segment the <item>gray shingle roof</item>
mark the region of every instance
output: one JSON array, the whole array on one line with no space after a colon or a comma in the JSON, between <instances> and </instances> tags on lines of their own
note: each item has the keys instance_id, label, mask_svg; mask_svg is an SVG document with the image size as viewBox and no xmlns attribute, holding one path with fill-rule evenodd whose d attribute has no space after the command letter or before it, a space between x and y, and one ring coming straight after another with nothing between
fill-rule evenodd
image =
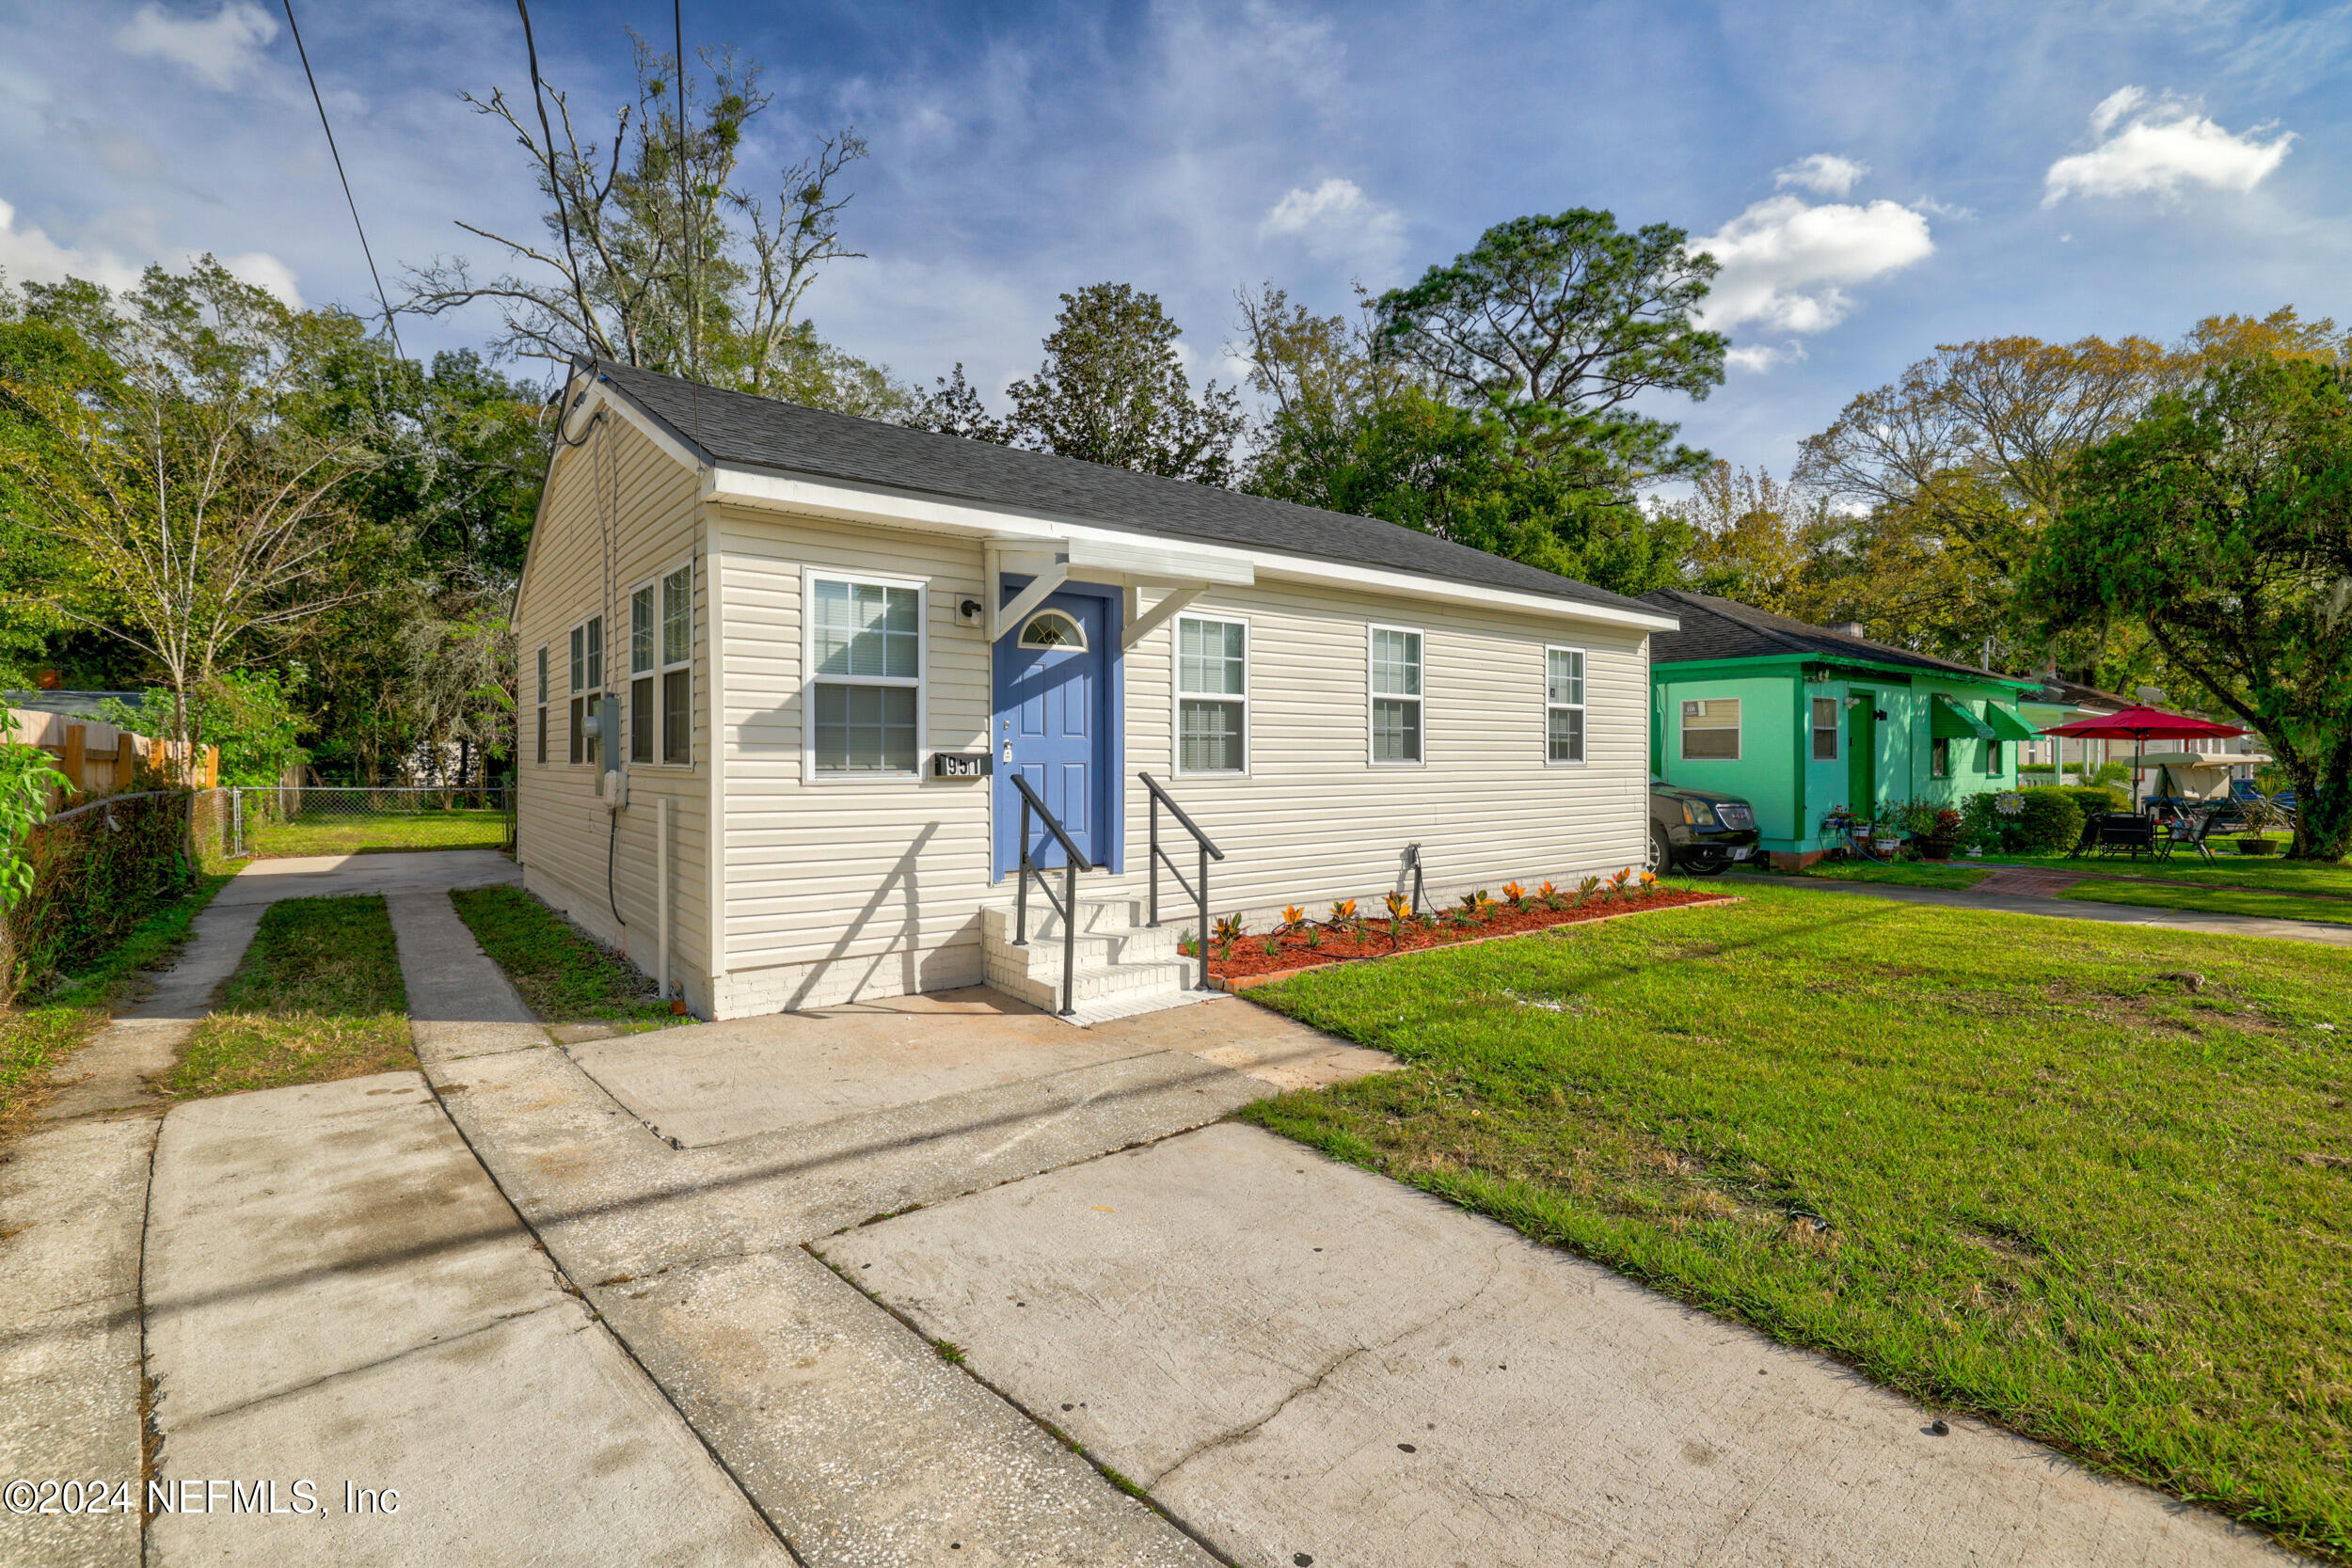
<instances>
[{"instance_id":1,"label":"gray shingle roof","mask_svg":"<svg viewBox=\"0 0 2352 1568\"><path fill-rule=\"evenodd\" d=\"M2014 681L2011 677L1795 620L1717 596L1678 590L1661 590L1642 596L1645 605L1678 617L1680 629L1652 635L1652 664L1752 657L1780 655L1865 661L1908 667L1957 677Z\"/></svg>"},{"instance_id":2,"label":"gray shingle roof","mask_svg":"<svg viewBox=\"0 0 2352 1568\"><path fill-rule=\"evenodd\" d=\"M818 410L757 396L714 389L643 370L599 361L593 371L709 461L866 483L1190 540L1349 562L1645 614L1656 608L1558 575L1385 521L1306 507L1216 487Z\"/></svg>"}]
</instances>

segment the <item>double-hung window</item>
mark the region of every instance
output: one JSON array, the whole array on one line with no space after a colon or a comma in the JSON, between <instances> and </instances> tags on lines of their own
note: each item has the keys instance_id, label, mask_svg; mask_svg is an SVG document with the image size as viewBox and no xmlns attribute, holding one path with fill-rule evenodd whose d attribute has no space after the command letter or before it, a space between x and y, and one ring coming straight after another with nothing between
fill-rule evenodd
<instances>
[{"instance_id":1,"label":"double-hung window","mask_svg":"<svg viewBox=\"0 0 2352 1568\"><path fill-rule=\"evenodd\" d=\"M1740 753L1740 699L1682 700L1681 705L1681 756L1686 760L1739 760Z\"/></svg>"},{"instance_id":2,"label":"double-hung window","mask_svg":"<svg viewBox=\"0 0 2352 1568\"><path fill-rule=\"evenodd\" d=\"M601 615L590 618L572 629L570 636L569 761L574 764L600 765L602 758L599 737L590 733L589 721L600 714L603 679L603 625Z\"/></svg>"},{"instance_id":3,"label":"double-hung window","mask_svg":"<svg viewBox=\"0 0 2352 1568\"><path fill-rule=\"evenodd\" d=\"M1585 759L1585 653L1580 648L1550 647L1546 649L1546 714L1548 760L1552 763L1582 763Z\"/></svg>"},{"instance_id":4,"label":"double-hung window","mask_svg":"<svg viewBox=\"0 0 2352 1568\"><path fill-rule=\"evenodd\" d=\"M661 694L660 754L663 764L691 764L692 565L691 562L666 574L660 581L660 657Z\"/></svg>"},{"instance_id":5,"label":"double-hung window","mask_svg":"<svg viewBox=\"0 0 2352 1568\"><path fill-rule=\"evenodd\" d=\"M1934 737L1931 741L1930 776L1934 779L1945 779L1950 777L1950 740L1947 737Z\"/></svg>"},{"instance_id":6,"label":"double-hung window","mask_svg":"<svg viewBox=\"0 0 2352 1568\"><path fill-rule=\"evenodd\" d=\"M2004 772L2003 742L1997 738L1983 740L1981 752L1982 771L1987 776L1996 776Z\"/></svg>"},{"instance_id":7,"label":"double-hung window","mask_svg":"<svg viewBox=\"0 0 2352 1568\"><path fill-rule=\"evenodd\" d=\"M650 764L654 761L657 721L655 699L655 590L650 583L632 591L630 608L629 676L629 729L628 760L633 764Z\"/></svg>"},{"instance_id":8,"label":"double-hung window","mask_svg":"<svg viewBox=\"0 0 2352 1568\"><path fill-rule=\"evenodd\" d=\"M548 757L548 646L542 645L536 652L536 729L535 760L538 765L546 765Z\"/></svg>"},{"instance_id":9,"label":"double-hung window","mask_svg":"<svg viewBox=\"0 0 2352 1568\"><path fill-rule=\"evenodd\" d=\"M1835 761L1838 753L1840 705L1836 696L1811 698L1811 755L1814 760Z\"/></svg>"},{"instance_id":10,"label":"double-hung window","mask_svg":"<svg viewBox=\"0 0 2352 1568\"><path fill-rule=\"evenodd\" d=\"M812 574L808 576L810 703L809 768L814 775L914 775L917 772L920 739L923 590L914 584Z\"/></svg>"},{"instance_id":11,"label":"double-hung window","mask_svg":"<svg viewBox=\"0 0 2352 1568\"><path fill-rule=\"evenodd\" d=\"M1178 620L1177 772L1184 773L1243 773L1248 768L1248 624L1242 620L1184 616Z\"/></svg>"},{"instance_id":12,"label":"double-hung window","mask_svg":"<svg viewBox=\"0 0 2352 1568\"><path fill-rule=\"evenodd\" d=\"M1419 631L1375 626L1369 628L1370 760L1375 764L1420 764L1423 759L1423 725L1422 636Z\"/></svg>"}]
</instances>

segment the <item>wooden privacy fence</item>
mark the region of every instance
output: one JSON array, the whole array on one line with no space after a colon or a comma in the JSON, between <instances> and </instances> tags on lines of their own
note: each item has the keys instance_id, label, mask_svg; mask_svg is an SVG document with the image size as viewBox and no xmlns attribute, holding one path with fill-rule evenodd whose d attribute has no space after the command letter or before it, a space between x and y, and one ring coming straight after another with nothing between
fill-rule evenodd
<instances>
[{"instance_id":1,"label":"wooden privacy fence","mask_svg":"<svg viewBox=\"0 0 2352 1568\"><path fill-rule=\"evenodd\" d=\"M72 791L56 791L49 806L53 814L65 808L72 800L107 795L132 789L143 771L150 780L200 789L215 787L218 781L218 749L207 745L192 759L186 743L141 736L103 721L41 711L8 707L0 709L0 741L33 746L49 752L72 785Z\"/></svg>"}]
</instances>

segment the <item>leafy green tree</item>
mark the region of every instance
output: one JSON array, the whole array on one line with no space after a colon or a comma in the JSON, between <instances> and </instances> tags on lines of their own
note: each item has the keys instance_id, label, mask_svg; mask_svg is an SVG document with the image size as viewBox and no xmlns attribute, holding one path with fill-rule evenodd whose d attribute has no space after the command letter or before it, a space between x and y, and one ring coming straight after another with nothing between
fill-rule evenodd
<instances>
[{"instance_id":1,"label":"leafy green tree","mask_svg":"<svg viewBox=\"0 0 2352 1568\"><path fill-rule=\"evenodd\" d=\"M95 595L83 562L64 542L39 525L30 486L67 457L52 426L0 397L0 687L31 687L36 669L48 663L82 628L61 607L69 601L87 605ZM119 388L115 362L83 331L86 310L44 309L40 295L30 300L0 280L0 385L48 389L75 400L105 397ZM109 663L101 648L97 659L78 658L76 664Z\"/></svg>"},{"instance_id":2,"label":"leafy green tree","mask_svg":"<svg viewBox=\"0 0 2352 1568\"><path fill-rule=\"evenodd\" d=\"M1520 450L1547 456L1565 451L1571 468L1612 472L1629 483L1694 471L1706 457L1676 441L1677 426L1630 406L1643 395L1667 391L1701 400L1723 380L1727 337L1698 327L1694 316L1719 266L1710 256L1690 250L1687 231L1661 223L1623 233L1610 212L1581 209L1515 219L1488 229L1472 249L1374 302L1376 343L1424 377L1429 387L1452 404L1499 417Z\"/></svg>"},{"instance_id":3,"label":"leafy green tree","mask_svg":"<svg viewBox=\"0 0 2352 1568\"><path fill-rule=\"evenodd\" d=\"M1009 388L1014 410L1007 423L1016 443L1071 457L1164 476L1223 484L1232 477L1233 448L1245 423L1236 393L1211 381L1196 398L1173 346L1181 331L1167 316L1156 296L1123 283L1104 282L1064 295L1055 329L1044 341L1046 359L1037 373Z\"/></svg>"},{"instance_id":4,"label":"leafy green tree","mask_svg":"<svg viewBox=\"0 0 2352 1568\"><path fill-rule=\"evenodd\" d=\"M170 693L169 736L196 746L204 742L197 694L248 657L262 640L313 619L340 598L330 580L344 530L347 483L372 461L366 442L351 433L319 431L306 346L317 321L233 276L208 255L182 275L151 266L138 288L116 300L86 285L32 293L34 307L77 323L84 342L103 345L113 365L112 378L91 387L30 375L0 381L0 416L17 435L0 446L0 467L23 523L74 562L78 593L54 601L57 612L137 652Z\"/></svg>"},{"instance_id":5,"label":"leafy green tree","mask_svg":"<svg viewBox=\"0 0 2352 1568\"><path fill-rule=\"evenodd\" d=\"M963 365L958 361L950 376L936 377L934 390L916 396L901 421L911 428L998 444L1010 444L1015 435L1007 422L990 414L978 390L966 380Z\"/></svg>"},{"instance_id":6,"label":"leafy green tree","mask_svg":"<svg viewBox=\"0 0 2352 1568\"><path fill-rule=\"evenodd\" d=\"M219 749L219 783L224 786L259 787L273 785L309 758L297 740L308 721L293 705L278 673L228 671L195 695L199 725L208 744ZM167 733L171 693L151 689L136 705L110 698L101 705L100 719L135 734L157 737ZM297 663L287 673L298 682L304 672Z\"/></svg>"},{"instance_id":7,"label":"leafy green tree","mask_svg":"<svg viewBox=\"0 0 2352 1568\"><path fill-rule=\"evenodd\" d=\"M347 333L323 345L314 377L322 389L320 417L330 428L371 432L379 461L353 485L355 546L342 553L337 568L347 597L287 647L304 660L299 702L315 715L314 759L324 773L367 782L481 777L477 765L507 754L511 740L515 673L507 615L525 554L547 458L548 412L533 389L501 375L469 352L437 355L429 368L390 356L382 341Z\"/></svg>"},{"instance_id":8,"label":"leafy green tree","mask_svg":"<svg viewBox=\"0 0 2352 1568\"><path fill-rule=\"evenodd\" d=\"M2073 468L2067 496L2020 585L2024 604L2053 638L2124 617L2142 623L2169 665L2201 684L2220 705L2258 733L2298 796L2295 854L2338 860L2352 847L2352 372L2317 358L2252 356L2213 365L2189 390L2161 393L2131 427L2085 451Z\"/></svg>"},{"instance_id":9,"label":"leafy green tree","mask_svg":"<svg viewBox=\"0 0 2352 1568\"><path fill-rule=\"evenodd\" d=\"M1689 555L1690 579L1698 590L1775 612L1813 620L1807 570L1813 543L1821 527L1820 504L1765 470L1735 469L1718 459L1699 474L1688 499L1658 509L1688 525L1692 535Z\"/></svg>"},{"instance_id":10,"label":"leafy green tree","mask_svg":"<svg viewBox=\"0 0 2352 1568\"><path fill-rule=\"evenodd\" d=\"M1622 593L1637 594L1678 581L1692 531L1680 518L1643 513L1620 472L1565 446L1536 456L1520 448L1507 423L1447 399L1413 369L1384 354L1371 327L1338 317L1316 317L1272 286L1239 299L1253 385L1272 407L1256 433L1245 487L1268 497L1391 521Z\"/></svg>"},{"instance_id":11,"label":"leafy green tree","mask_svg":"<svg viewBox=\"0 0 2352 1568\"><path fill-rule=\"evenodd\" d=\"M1614 484L1588 483L1560 466L1523 462L1502 427L1417 390L1404 390L1364 414L1327 426L1294 416L1282 421L1253 465L1248 488L1272 498L1391 521L1619 593L1637 594L1679 581L1692 531L1677 517L1650 515Z\"/></svg>"}]
</instances>

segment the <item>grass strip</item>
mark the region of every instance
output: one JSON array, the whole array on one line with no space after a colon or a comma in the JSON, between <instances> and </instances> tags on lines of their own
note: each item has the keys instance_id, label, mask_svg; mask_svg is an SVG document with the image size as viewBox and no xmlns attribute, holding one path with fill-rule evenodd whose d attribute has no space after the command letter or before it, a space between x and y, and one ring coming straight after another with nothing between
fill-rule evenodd
<instances>
[{"instance_id":1,"label":"grass strip","mask_svg":"<svg viewBox=\"0 0 2352 1568\"><path fill-rule=\"evenodd\" d=\"M682 1022L656 993L656 983L624 958L595 942L533 895L510 884L453 891L452 902L488 957L499 964L540 1020L550 1022L608 1022L640 1031Z\"/></svg>"},{"instance_id":2,"label":"grass strip","mask_svg":"<svg viewBox=\"0 0 2352 1568\"><path fill-rule=\"evenodd\" d=\"M501 848L504 843L505 816L502 811L455 809L401 816L261 822L248 830L249 848L254 859L460 848Z\"/></svg>"},{"instance_id":3,"label":"grass strip","mask_svg":"<svg viewBox=\"0 0 2352 1568\"><path fill-rule=\"evenodd\" d=\"M2303 896L2282 892L2262 892L2176 884L2159 884L2111 879L2089 879L2058 895L2061 898L2121 905L2335 924L2352 924L2352 901Z\"/></svg>"},{"instance_id":4,"label":"grass strip","mask_svg":"<svg viewBox=\"0 0 2352 1568\"><path fill-rule=\"evenodd\" d=\"M1313 972L1250 994L1269 1006L1404 1059L1406 1071L1261 1102L1243 1117L1496 1218L1788 1342L1829 1353L1931 1406L1982 1415L2127 1476L2264 1527L2306 1552L2352 1562L2352 1313L2342 1290L2352 1249L2352 954L2294 943L1882 902L1749 883L1744 902Z\"/></svg>"},{"instance_id":5,"label":"grass strip","mask_svg":"<svg viewBox=\"0 0 2352 1568\"><path fill-rule=\"evenodd\" d=\"M2193 885L2237 885L2284 894L2312 893L2352 898L2352 864L2238 855L2227 840L2213 840L2216 859L2209 862L2185 849L2168 859L2116 857L2005 856L1978 863L1989 868L1997 863L2091 875L2127 876Z\"/></svg>"},{"instance_id":6,"label":"grass strip","mask_svg":"<svg viewBox=\"0 0 2352 1568\"><path fill-rule=\"evenodd\" d=\"M378 894L280 900L265 911L252 945L224 990L221 1006L196 1026L161 1086L171 1097L189 1099L331 1081L418 1067L410 1045L405 988L385 901Z\"/></svg>"},{"instance_id":7,"label":"grass strip","mask_svg":"<svg viewBox=\"0 0 2352 1568\"><path fill-rule=\"evenodd\" d=\"M50 1069L82 1046L139 987L138 973L161 963L185 940L194 920L230 879L226 874L200 876L183 896L152 911L96 964L60 982L40 996L0 1010L0 1142L16 1135L45 1093Z\"/></svg>"}]
</instances>

